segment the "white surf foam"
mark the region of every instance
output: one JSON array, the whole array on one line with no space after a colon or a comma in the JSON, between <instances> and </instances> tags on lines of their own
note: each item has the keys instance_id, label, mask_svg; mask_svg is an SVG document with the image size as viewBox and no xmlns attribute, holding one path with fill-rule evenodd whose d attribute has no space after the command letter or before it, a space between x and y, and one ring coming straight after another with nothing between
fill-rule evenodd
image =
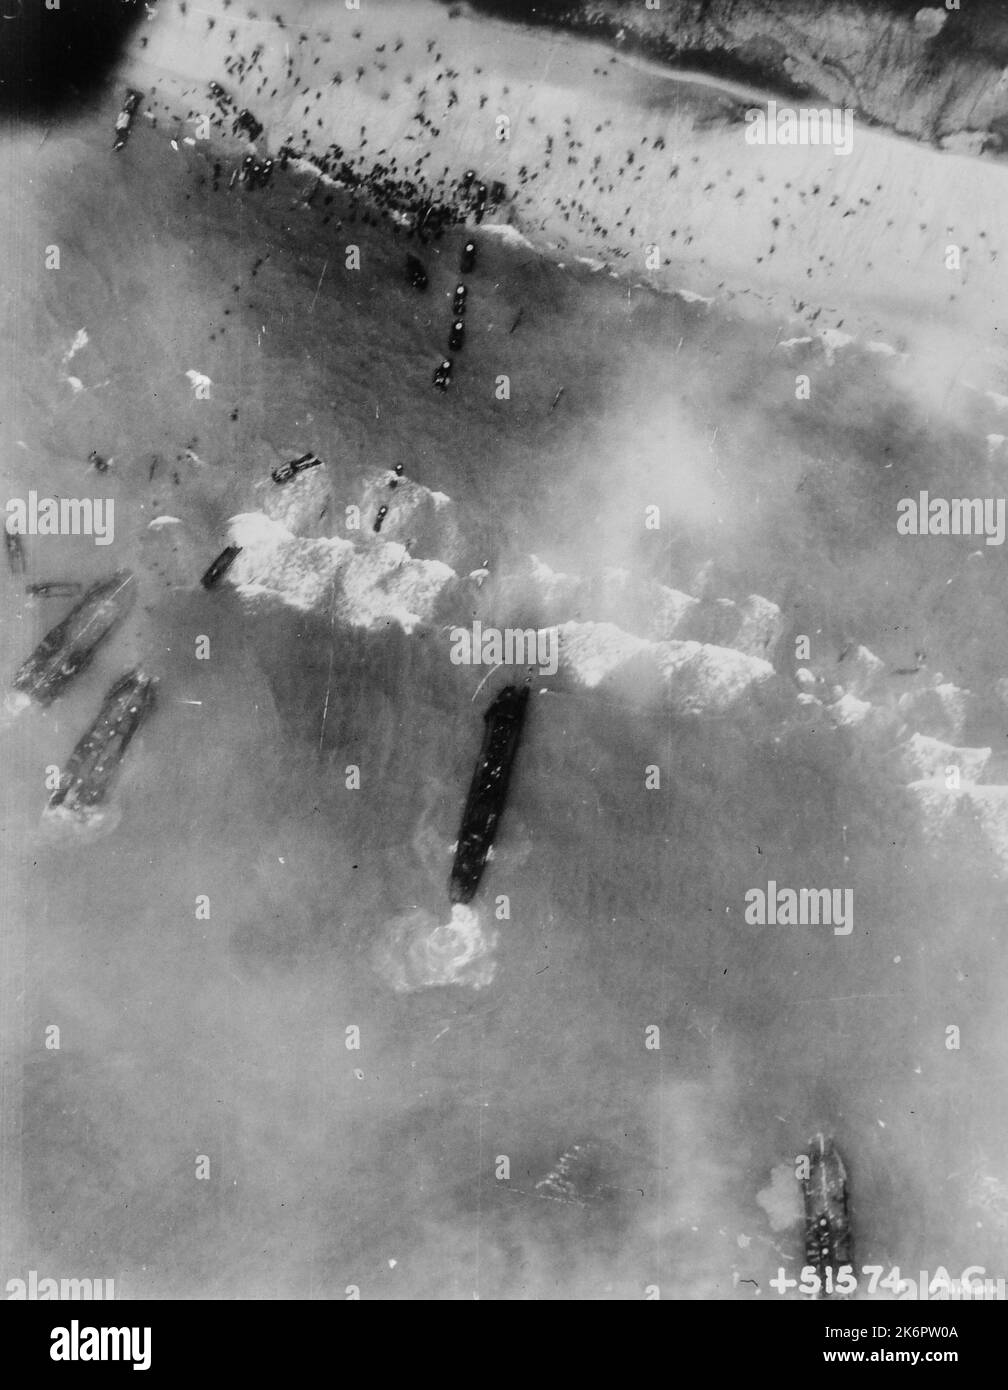
<instances>
[{"instance_id":1,"label":"white surf foam","mask_svg":"<svg viewBox=\"0 0 1008 1390\"><path fill-rule=\"evenodd\" d=\"M394 920L380 940L374 954L374 966L397 994L429 988L458 985L478 990L490 985L496 972L494 954L498 941L498 932L492 928L484 931L476 910L467 905L454 904L448 922L439 923L432 913L419 908Z\"/></svg>"}]
</instances>

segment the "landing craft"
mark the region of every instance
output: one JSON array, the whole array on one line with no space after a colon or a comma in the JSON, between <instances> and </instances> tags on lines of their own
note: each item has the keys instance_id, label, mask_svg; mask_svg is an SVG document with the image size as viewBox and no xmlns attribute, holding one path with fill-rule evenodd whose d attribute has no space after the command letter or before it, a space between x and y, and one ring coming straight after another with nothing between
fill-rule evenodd
<instances>
[{"instance_id":1,"label":"landing craft","mask_svg":"<svg viewBox=\"0 0 1008 1390\"><path fill-rule=\"evenodd\" d=\"M113 148L116 152L123 148L128 140L133 120L140 103L142 95L139 91L129 88L122 108L116 119L116 138Z\"/></svg>"},{"instance_id":2,"label":"landing craft","mask_svg":"<svg viewBox=\"0 0 1008 1390\"><path fill-rule=\"evenodd\" d=\"M271 476L276 484L282 484L288 481L296 475L313 467L321 465L322 461L315 453L308 452L282 465L279 465L271 470Z\"/></svg>"},{"instance_id":3,"label":"landing craft","mask_svg":"<svg viewBox=\"0 0 1008 1390\"><path fill-rule=\"evenodd\" d=\"M464 245L460 260L460 271L464 274L468 274L474 269L476 260L476 245L474 241L468 240Z\"/></svg>"},{"instance_id":4,"label":"landing craft","mask_svg":"<svg viewBox=\"0 0 1008 1390\"><path fill-rule=\"evenodd\" d=\"M81 815L104 801L132 738L155 703L155 681L137 668L123 676L108 691L97 718L75 747L62 772L59 787L49 799L47 810L51 812L59 808Z\"/></svg>"},{"instance_id":5,"label":"landing craft","mask_svg":"<svg viewBox=\"0 0 1008 1390\"><path fill-rule=\"evenodd\" d=\"M407 256L406 274L409 284L415 289L422 291L428 287L428 278L426 270L418 257L411 254Z\"/></svg>"},{"instance_id":6,"label":"landing craft","mask_svg":"<svg viewBox=\"0 0 1008 1390\"><path fill-rule=\"evenodd\" d=\"M201 583L207 589L213 588L230 568L237 556L241 553L242 547L235 545L229 545L220 553L202 576Z\"/></svg>"},{"instance_id":7,"label":"landing craft","mask_svg":"<svg viewBox=\"0 0 1008 1390\"><path fill-rule=\"evenodd\" d=\"M47 705L57 698L70 680L88 665L100 643L108 637L129 612L136 598L137 586L130 571L123 570L92 586L64 619L46 635L15 676L13 684L15 689Z\"/></svg>"},{"instance_id":8,"label":"landing craft","mask_svg":"<svg viewBox=\"0 0 1008 1390\"><path fill-rule=\"evenodd\" d=\"M500 691L484 715L486 726L483 742L465 805L449 887L450 900L454 903L468 903L476 893L506 801L511 768L518 746L526 714L530 691L526 684L522 687L509 686Z\"/></svg>"},{"instance_id":9,"label":"landing craft","mask_svg":"<svg viewBox=\"0 0 1008 1390\"><path fill-rule=\"evenodd\" d=\"M74 597L81 593L82 585L74 581L62 581L54 580L31 583L26 586L26 592L29 596L42 598L65 597Z\"/></svg>"},{"instance_id":10,"label":"landing craft","mask_svg":"<svg viewBox=\"0 0 1008 1390\"><path fill-rule=\"evenodd\" d=\"M810 1146L809 1158L810 1166L809 1176L802 1182L805 1208L805 1263L815 1269L821 1281L825 1297L835 1281L841 1266L853 1264L853 1246L848 1205L847 1177L843 1162L831 1139L826 1141L820 1132ZM827 1269L832 1273L827 1281Z\"/></svg>"}]
</instances>

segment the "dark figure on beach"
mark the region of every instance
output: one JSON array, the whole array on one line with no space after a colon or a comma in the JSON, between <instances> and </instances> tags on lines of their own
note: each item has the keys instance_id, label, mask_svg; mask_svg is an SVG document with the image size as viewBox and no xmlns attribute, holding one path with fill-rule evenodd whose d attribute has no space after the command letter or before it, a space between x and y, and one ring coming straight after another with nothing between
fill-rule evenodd
<instances>
[{"instance_id":1,"label":"dark figure on beach","mask_svg":"<svg viewBox=\"0 0 1008 1390\"><path fill-rule=\"evenodd\" d=\"M460 270L463 274L467 274L473 271L476 261L476 243L471 239L464 244L460 260Z\"/></svg>"},{"instance_id":2,"label":"dark figure on beach","mask_svg":"<svg viewBox=\"0 0 1008 1390\"><path fill-rule=\"evenodd\" d=\"M415 255L408 255L406 265L406 273L409 284L415 289L422 291L426 289L428 284L428 276L422 263Z\"/></svg>"},{"instance_id":3,"label":"dark figure on beach","mask_svg":"<svg viewBox=\"0 0 1008 1390\"><path fill-rule=\"evenodd\" d=\"M451 359L445 358L436 370L433 378L433 382L436 387L444 393L451 381L452 363Z\"/></svg>"},{"instance_id":4,"label":"dark figure on beach","mask_svg":"<svg viewBox=\"0 0 1008 1390\"><path fill-rule=\"evenodd\" d=\"M465 325L463 319L458 319L453 322L450 332L449 339L449 348L453 351L457 351L461 349L463 345L465 332Z\"/></svg>"}]
</instances>

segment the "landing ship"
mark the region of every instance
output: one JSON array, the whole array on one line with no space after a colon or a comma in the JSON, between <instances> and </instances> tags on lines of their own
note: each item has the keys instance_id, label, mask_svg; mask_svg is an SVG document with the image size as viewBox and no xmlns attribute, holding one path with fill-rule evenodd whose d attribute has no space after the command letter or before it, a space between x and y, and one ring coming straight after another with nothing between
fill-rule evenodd
<instances>
[{"instance_id":1,"label":"landing ship","mask_svg":"<svg viewBox=\"0 0 1008 1390\"><path fill-rule=\"evenodd\" d=\"M51 812L58 808L82 815L105 800L110 786L132 738L155 702L155 681L138 669L125 674L111 687L93 724L76 745L62 772L59 787L49 799L47 810Z\"/></svg>"},{"instance_id":2,"label":"landing ship","mask_svg":"<svg viewBox=\"0 0 1008 1390\"><path fill-rule=\"evenodd\" d=\"M129 612L136 598L137 586L131 572L123 570L92 586L63 620L47 634L16 674L13 683L15 689L47 705L56 699L70 680L88 665L100 643L108 637Z\"/></svg>"},{"instance_id":3,"label":"landing ship","mask_svg":"<svg viewBox=\"0 0 1008 1390\"><path fill-rule=\"evenodd\" d=\"M521 736L529 697L529 687L508 686L500 692L485 713L486 730L465 806L449 886L450 900L454 903L468 903L476 893L506 800L511 768Z\"/></svg>"},{"instance_id":4,"label":"landing ship","mask_svg":"<svg viewBox=\"0 0 1008 1390\"><path fill-rule=\"evenodd\" d=\"M853 1245L848 1206L847 1176L843 1162L832 1141L818 1134L809 1147L810 1174L803 1181L805 1216L805 1264L813 1268L821 1281L823 1297L832 1292L840 1267L853 1264Z\"/></svg>"}]
</instances>

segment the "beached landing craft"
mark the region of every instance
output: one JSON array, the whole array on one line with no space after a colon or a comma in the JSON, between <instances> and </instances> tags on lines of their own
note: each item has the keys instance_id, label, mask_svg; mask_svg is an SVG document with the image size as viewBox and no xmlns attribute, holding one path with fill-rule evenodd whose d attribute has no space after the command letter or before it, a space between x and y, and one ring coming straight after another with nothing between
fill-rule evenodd
<instances>
[{"instance_id":1,"label":"beached landing craft","mask_svg":"<svg viewBox=\"0 0 1008 1390\"><path fill-rule=\"evenodd\" d=\"M155 702L155 681L137 668L123 676L109 689L96 720L76 745L61 774L59 787L50 797L47 808L50 813L58 809L83 815L104 801L113 779L133 736Z\"/></svg>"},{"instance_id":2,"label":"beached landing craft","mask_svg":"<svg viewBox=\"0 0 1008 1390\"><path fill-rule=\"evenodd\" d=\"M13 683L15 689L47 706L58 697L67 683L88 665L100 643L108 637L129 612L136 598L137 586L132 572L123 570L92 586L64 619L47 634L16 674Z\"/></svg>"},{"instance_id":3,"label":"beached landing craft","mask_svg":"<svg viewBox=\"0 0 1008 1390\"><path fill-rule=\"evenodd\" d=\"M506 800L511 768L519 743L529 699L528 685L522 687L508 686L500 692L485 713L486 730L465 806L449 886L450 900L454 903L468 903L476 893Z\"/></svg>"},{"instance_id":4,"label":"beached landing craft","mask_svg":"<svg viewBox=\"0 0 1008 1390\"><path fill-rule=\"evenodd\" d=\"M820 1296L829 1296L836 1287L838 1274L842 1266L851 1267L853 1262L853 1244L849 1218L847 1178L843 1162L831 1139L826 1141L820 1132L809 1146L809 1176L803 1180L805 1216L805 1265L814 1269L821 1282Z\"/></svg>"}]
</instances>

